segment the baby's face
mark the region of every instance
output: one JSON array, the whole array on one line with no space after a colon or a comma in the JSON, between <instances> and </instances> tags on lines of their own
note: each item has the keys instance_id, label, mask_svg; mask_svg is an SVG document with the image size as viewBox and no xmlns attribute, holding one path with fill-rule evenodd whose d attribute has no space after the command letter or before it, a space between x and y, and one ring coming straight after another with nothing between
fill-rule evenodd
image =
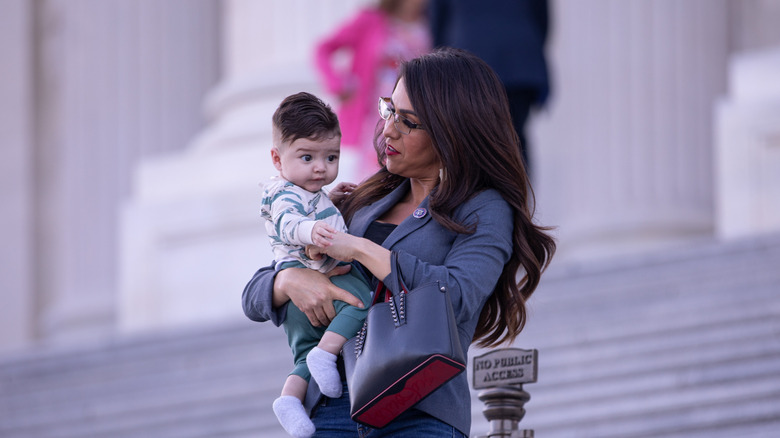
<instances>
[{"instance_id":1,"label":"baby's face","mask_svg":"<svg viewBox=\"0 0 780 438\"><path fill-rule=\"evenodd\" d=\"M334 181L338 174L338 169L340 149L340 136L335 136L327 139L313 140L300 138L290 143L283 142L276 148L277 154L272 153L275 167L279 170L281 177L310 192L315 192Z\"/></svg>"}]
</instances>

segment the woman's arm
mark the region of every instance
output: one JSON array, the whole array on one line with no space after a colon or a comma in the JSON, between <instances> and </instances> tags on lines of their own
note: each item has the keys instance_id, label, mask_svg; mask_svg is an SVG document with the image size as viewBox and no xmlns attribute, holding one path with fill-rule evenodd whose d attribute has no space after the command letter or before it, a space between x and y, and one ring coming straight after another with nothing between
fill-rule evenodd
<instances>
[{"instance_id":1,"label":"woman's arm","mask_svg":"<svg viewBox=\"0 0 780 438\"><path fill-rule=\"evenodd\" d=\"M471 199L456 211L454 218L466 224L475 223L476 227L474 234L456 234L453 240L438 237L444 234L440 226L433 221L404 238L391 248L397 253L398 265L391 265L392 274L383 280L386 286L392 290L398 290L396 269L400 270L400 276L407 287L411 289L427 282L438 281L448 289L457 318L461 321L469 321L479 315L485 302L492 292L512 252L512 231L514 226L513 213L509 205L494 191L486 191Z\"/></svg>"},{"instance_id":2,"label":"woman's arm","mask_svg":"<svg viewBox=\"0 0 780 438\"><path fill-rule=\"evenodd\" d=\"M279 306L272 305L274 283L276 275L275 268L275 264L259 269L250 280L245 287L242 296L242 304L245 315L251 320L259 322L271 321L278 326L284 319L286 315L286 309Z\"/></svg>"},{"instance_id":3,"label":"woman's arm","mask_svg":"<svg viewBox=\"0 0 780 438\"><path fill-rule=\"evenodd\" d=\"M276 273L273 265L257 271L244 289L242 299L244 313L249 319L260 322L269 321L278 326L283 322L286 316L286 302L291 301L306 315L314 326L327 326L336 314L333 305L333 300L340 300L357 307L363 307L361 300L330 282L330 276L346 274L352 266L338 266L326 275L314 270L305 268L287 268Z\"/></svg>"},{"instance_id":4,"label":"woman's arm","mask_svg":"<svg viewBox=\"0 0 780 438\"><path fill-rule=\"evenodd\" d=\"M391 263L391 251L365 239L342 233L336 233L330 245L324 248L325 252L332 257L344 261L358 260L391 290L400 290L395 269L400 269L400 276L407 287L411 289L426 282L437 281L448 288L455 312L462 320L469 320L480 313L483 305L492 292L512 252L512 234L514 218L512 209L496 191L485 191L471 199L457 210L454 219L465 224L476 224L475 232L471 234L458 234L449 239L453 234L433 220L403 238L390 249L397 253L398 265Z\"/></svg>"},{"instance_id":5,"label":"woman's arm","mask_svg":"<svg viewBox=\"0 0 780 438\"><path fill-rule=\"evenodd\" d=\"M338 260L349 262L356 260L371 272L376 278L383 279L391 273L390 260L391 251L367 239L340 232L335 232L332 236L330 244L323 248L326 254Z\"/></svg>"},{"instance_id":6,"label":"woman's arm","mask_svg":"<svg viewBox=\"0 0 780 438\"><path fill-rule=\"evenodd\" d=\"M477 223L474 234L458 234L450 250L445 259L443 267L431 266L399 253L399 268L405 280L411 278L412 285L425 279L443 277L448 289L456 316L463 321L471 320L479 315L485 302L492 293L505 265L511 257L514 220L513 210L496 192L484 193L469 201L460 211L457 218L467 224Z\"/></svg>"}]
</instances>

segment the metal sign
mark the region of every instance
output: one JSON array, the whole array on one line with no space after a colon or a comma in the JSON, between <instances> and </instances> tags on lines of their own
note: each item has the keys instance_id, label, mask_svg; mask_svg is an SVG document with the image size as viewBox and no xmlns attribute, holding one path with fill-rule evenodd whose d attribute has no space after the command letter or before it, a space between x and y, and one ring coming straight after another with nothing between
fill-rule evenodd
<instances>
[{"instance_id":1,"label":"metal sign","mask_svg":"<svg viewBox=\"0 0 780 438\"><path fill-rule=\"evenodd\" d=\"M474 358L473 385L474 389L481 389L537 382L537 369L538 349L527 350L512 348L494 350Z\"/></svg>"}]
</instances>

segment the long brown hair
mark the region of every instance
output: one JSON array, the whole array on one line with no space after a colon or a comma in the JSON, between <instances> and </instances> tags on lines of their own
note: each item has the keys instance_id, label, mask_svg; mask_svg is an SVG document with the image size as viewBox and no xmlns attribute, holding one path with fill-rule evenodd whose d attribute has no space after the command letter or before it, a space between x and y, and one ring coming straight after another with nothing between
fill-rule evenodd
<instances>
[{"instance_id":1,"label":"long brown hair","mask_svg":"<svg viewBox=\"0 0 780 438\"><path fill-rule=\"evenodd\" d=\"M450 230L460 233L472 233L475 224L460 224L451 218L456 208L481 191L488 189L496 189L514 211L513 250L493 292L482 310L473 340L483 348L513 341L523 328L527 319L526 302L538 285L543 271L549 263L556 249L555 240L546 232L550 229L533 223L535 199L520 154L518 136L512 124L506 94L502 83L490 67L476 56L458 49L444 48L404 63L398 76L404 78L409 98L418 118L431 138L444 170L443 178L429 196L430 212L437 221ZM360 208L383 197L406 179L390 173L383 168L359 187L342 205L342 211L348 220ZM377 138L377 145L380 161L383 154L383 139ZM523 275L518 284L516 277L522 267Z\"/></svg>"}]
</instances>

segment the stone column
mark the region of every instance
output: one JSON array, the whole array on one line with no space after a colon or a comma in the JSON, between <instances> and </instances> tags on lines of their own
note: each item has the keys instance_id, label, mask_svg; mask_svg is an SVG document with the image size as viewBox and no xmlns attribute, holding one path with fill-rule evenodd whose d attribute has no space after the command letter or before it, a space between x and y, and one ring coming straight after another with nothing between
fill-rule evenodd
<instances>
[{"instance_id":1,"label":"stone column","mask_svg":"<svg viewBox=\"0 0 780 438\"><path fill-rule=\"evenodd\" d=\"M549 110L536 118L534 156L538 157L537 188L541 222L559 226L561 257L568 255L589 257L601 251L630 250L684 237L711 235L713 227L713 145L711 109L717 97L725 91L728 47L727 9L724 0L656 1L618 1L601 0L584 2L553 2L551 60L555 90Z\"/></svg>"},{"instance_id":2,"label":"stone column","mask_svg":"<svg viewBox=\"0 0 780 438\"><path fill-rule=\"evenodd\" d=\"M780 80L780 47L742 53L733 57L731 61L729 94L720 103L715 112L716 128L716 230L719 237L734 238L763 233L780 231Z\"/></svg>"},{"instance_id":3,"label":"stone column","mask_svg":"<svg viewBox=\"0 0 780 438\"><path fill-rule=\"evenodd\" d=\"M0 307L0 349L18 347L34 339L34 314L35 296L33 292L34 267L32 247L34 242L33 227L33 186L32 181L33 109L32 104L33 88L32 73L33 69L32 6L27 0L8 0L2 2L2 12L0 16L0 60L3 64L0 82L0 199L3 205L0 217L0 296L3 303Z\"/></svg>"},{"instance_id":4,"label":"stone column","mask_svg":"<svg viewBox=\"0 0 780 438\"><path fill-rule=\"evenodd\" d=\"M737 238L759 233L780 231L780 119L780 41L780 3L762 0L746 0L729 4L732 21L731 43L732 55L729 61L729 91L719 102L714 112L716 149L715 162L715 183L716 233L720 238Z\"/></svg>"},{"instance_id":5,"label":"stone column","mask_svg":"<svg viewBox=\"0 0 780 438\"><path fill-rule=\"evenodd\" d=\"M105 336L114 329L117 276L117 207L130 187L130 169L138 158L181 148L201 125L198 105L204 92L214 82L216 61L205 59L215 54L216 26L216 3L212 0L178 0L159 2L84 0L45 0L35 3L37 49L36 74L36 133L35 146L36 234L35 261L40 333L42 338L54 340Z\"/></svg>"}]
</instances>

